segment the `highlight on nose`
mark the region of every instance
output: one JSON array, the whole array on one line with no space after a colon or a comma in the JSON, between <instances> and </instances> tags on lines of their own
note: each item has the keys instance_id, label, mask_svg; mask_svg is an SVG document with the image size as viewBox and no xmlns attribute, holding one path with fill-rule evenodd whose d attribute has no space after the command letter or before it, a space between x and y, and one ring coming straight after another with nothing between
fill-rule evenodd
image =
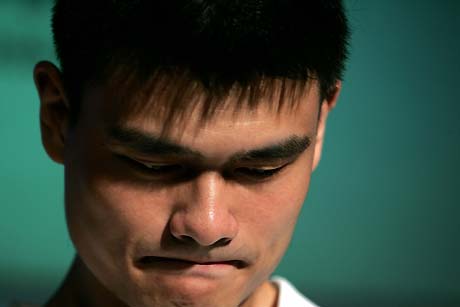
<instances>
[{"instance_id":1,"label":"highlight on nose","mask_svg":"<svg viewBox=\"0 0 460 307\"><path fill-rule=\"evenodd\" d=\"M170 233L177 239L185 243L193 242L202 246L207 246L227 244L231 242L238 232L238 224L229 207L231 199L229 191L223 191L225 184L218 175L211 173L200 175L194 181L188 189L181 194L182 204L172 215L169 222Z\"/></svg>"},{"instance_id":2,"label":"highlight on nose","mask_svg":"<svg viewBox=\"0 0 460 307\"><path fill-rule=\"evenodd\" d=\"M193 211L189 210L182 210L173 214L169 224L170 232L175 238L185 243L195 243L201 246L222 246L230 243L236 235L237 231L237 226L234 217L229 213L219 213L220 216L216 218L216 215L212 215L204 209L194 208Z\"/></svg>"}]
</instances>

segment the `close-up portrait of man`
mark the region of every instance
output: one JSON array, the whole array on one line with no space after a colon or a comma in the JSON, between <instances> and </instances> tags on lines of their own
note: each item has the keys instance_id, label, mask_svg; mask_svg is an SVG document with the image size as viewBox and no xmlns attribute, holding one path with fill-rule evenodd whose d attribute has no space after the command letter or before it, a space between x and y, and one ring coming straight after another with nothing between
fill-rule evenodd
<instances>
[{"instance_id":1,"label":"close-up portrait of man","mask_svg":"<svg viewBox=\"0 0 460 307\"><path fill-rule=\"evenodd\" d=\"M0 0L0 227L0 307L460 307L460 209L457 192L460 181L460 106L456 89L460 80L460 0L383 1L355 0L91 0Z\"/></svg>"},{"instance_id":2,"label":"close-up portrait of man","mask_svg":"<svg viewBox=\"0 0 460 307\"><path fill-rule=\"evenodd\" d=\"M40 126L43 146L51 159L65 167L65 212L69 234L76 251L75 259L62 285L44 306L219 307L273 307L316 306L285 279L271 276L288 247L314 171L320 160L328 115L337 103L346 56L349 31L342 1L277 1L273 0L225 1L188 0L162 1L88 1L56 0L52 15L52 32L60 68L47 61L38 62L33 71L40 100Z\"/></svg>"}]
</instances>

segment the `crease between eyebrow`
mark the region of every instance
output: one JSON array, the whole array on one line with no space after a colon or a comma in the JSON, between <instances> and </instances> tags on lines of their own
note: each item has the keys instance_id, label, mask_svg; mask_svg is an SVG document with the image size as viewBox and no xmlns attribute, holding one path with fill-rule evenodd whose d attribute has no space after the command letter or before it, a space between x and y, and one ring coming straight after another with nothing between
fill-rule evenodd
<instances>
[{"instance_id":1,"label":"crease between eyebrow","mask_svg":"<svg viewBox=\"0 0 460 307\"><path fill-rule=\"evenodd\" d=\"M188 147L174 143L166 139L142 132L135 129L117 126L109 129L108 136L116 143L136 152L147 155L168 156L182 156L201 160L206 157L200 152ZM250 150L238 152L234 154L229 158L228 163L245 162L271 161L275 160L284 159L295 158L307 149L311 143L311 138L307 136L299 137L301 136L293 135L274 144Z\"/></svg>"}]
</instances>

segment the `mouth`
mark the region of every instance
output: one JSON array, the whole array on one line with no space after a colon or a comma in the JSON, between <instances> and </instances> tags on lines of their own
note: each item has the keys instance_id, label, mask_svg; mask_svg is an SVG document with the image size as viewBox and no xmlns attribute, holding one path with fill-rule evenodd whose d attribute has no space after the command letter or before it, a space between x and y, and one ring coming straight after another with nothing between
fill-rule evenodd
<instances>
[{"instance_id":1,"label":"mouth","mask_svg":"<svg viewBox=\"0 0 460 307\"><path fill-rule=\"evenodd\" d=\"M186 259L164 257L150 256L144 256L139 259L136 264L139 268L144 269L154 269L174 271L196 270L198 269L202 270L205 269L216 270L229 269L234 268L239 269L243 268L247 266L245 262L240 260L216 260L206 261Z\"/></svg>"}]
</instances>

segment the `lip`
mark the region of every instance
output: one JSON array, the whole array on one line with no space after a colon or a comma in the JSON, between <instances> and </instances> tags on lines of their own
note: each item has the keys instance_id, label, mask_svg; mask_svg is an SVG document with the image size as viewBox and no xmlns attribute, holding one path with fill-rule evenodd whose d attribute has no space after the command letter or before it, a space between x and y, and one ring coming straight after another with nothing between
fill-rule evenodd
<instances>
[{"instance_id":1,"label":"lip","mask_svg":"<svg viewBox=\"0 0 460 307\"><path fill-rule=\"evenodd\" d=\"M247 265L241 260L217 260L211 259L210 261L200 260L194 260L177 258L150 256L143 256L136 262L136 266L143 271L159 271L171 274L183 274L198 275L207 277L212 276L221 276L229 273L235 270L240 269Z\"/></svg>"}]
</instances>

